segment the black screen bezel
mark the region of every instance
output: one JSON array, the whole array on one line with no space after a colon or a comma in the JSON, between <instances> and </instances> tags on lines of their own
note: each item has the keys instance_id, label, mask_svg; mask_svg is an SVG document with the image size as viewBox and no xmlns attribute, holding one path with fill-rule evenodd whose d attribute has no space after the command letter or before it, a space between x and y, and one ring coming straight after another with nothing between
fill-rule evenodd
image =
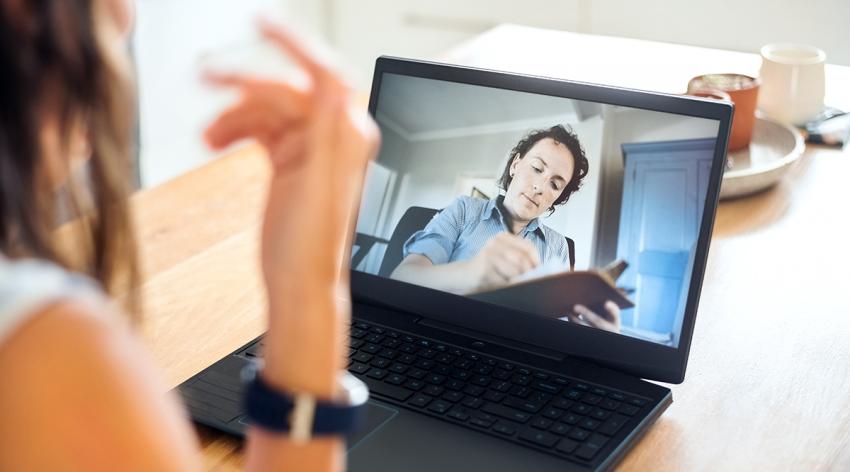
<instances>
[{"instance_id":1,"label":"black screen bezel","mask_svg":"<svg viewBox=\"0 0 850 472\"><path fill-rule=\"evenodd\" d=\"M684 378L719 195L720 183L725 166L727 143L733 111L731 103L691 97L628 89L459 66L389 57L379 57L376 63L369 105L370 115L375 116L383 74L388 73L560 97L717 120L719 125L702 222L700 228L679 344L676 348L537 316L532 316L499 306L362 272L351 270L352 299L390 306L409 313L493 335L545 348L568 355L581 357L642 378L680 384ZM465 313L476 313L471 318Z\"/></svg>"}]
</instances>

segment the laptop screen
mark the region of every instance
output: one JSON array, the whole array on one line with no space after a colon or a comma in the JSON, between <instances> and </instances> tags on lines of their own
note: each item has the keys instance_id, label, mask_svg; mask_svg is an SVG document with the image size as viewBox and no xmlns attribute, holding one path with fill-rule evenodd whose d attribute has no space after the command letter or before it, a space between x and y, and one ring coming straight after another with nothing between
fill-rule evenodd
<instances>
[{"instance_id":1,"label":"laptop screen","mask_svg":"<svg viewBox=\"0 0 850 472\"><path fill-rule=\"evenodd\" d=\"M351 260L353 270L512 308L520 316L543 317L609 331L670 347L678 347L719 125L716 120L432 79L385 73L381 79L375 115L382 132L381 151L367 172Z\"/></svg>"}]
</instances>

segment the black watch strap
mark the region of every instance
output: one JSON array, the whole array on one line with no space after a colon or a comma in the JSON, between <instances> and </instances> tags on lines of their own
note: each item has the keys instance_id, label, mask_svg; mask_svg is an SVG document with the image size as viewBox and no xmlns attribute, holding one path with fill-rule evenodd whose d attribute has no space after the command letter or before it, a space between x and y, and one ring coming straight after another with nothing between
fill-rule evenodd
<instances>
[{"instance_id":1,"label":"black watch strap","mask_svg":"<svg viewBox=\"0 0 850 472\"><path fill-rule=\"evenodd\" d=\"M357 428L368 398L368 391L363 383L347 372L343 382L355 382L360 385L352 389L350 385L344 385L342 389L347 392L355 391L354 398L342 399L341 403L317 401L308 395L294 395L279 391L268 385L258 373L256 365L246 367L245 379L247 382L244 401L245 410L250 422L271 431L291 434L303 440L313 435L344 435ZM292 421L308 423L296 426ZM299 428L308 430L298 432ZM296 413L297 408L303 410Z\"/></svg>"}]
</instances>

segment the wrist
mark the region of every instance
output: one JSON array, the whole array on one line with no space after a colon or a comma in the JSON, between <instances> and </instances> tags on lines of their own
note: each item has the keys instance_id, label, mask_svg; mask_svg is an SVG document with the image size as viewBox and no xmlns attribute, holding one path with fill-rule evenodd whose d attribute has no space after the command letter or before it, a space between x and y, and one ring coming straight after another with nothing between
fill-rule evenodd
<instances>
[{"instance_id":1,"label":"wrist","mask_svg":"<svg viewBox=\"0 0 850 472\"><path fill-rule=\"evenodd\" d=\"M335 395L338 377L344 370L350 307L347 302L330 296L318 297L312 298L293 298L286 300L270 298L269 328L265 338L263 378L270 384L278 388L311 393L321 398L331 398Z\"/></svg>"},{"instance_id":2,"label":"wrist","mask_svg":"<svg viewBox=\"0 0 850 472\"><path fill-rule=\"evenodd\" d=\"M466 274L470 274L470 276L466 277L467 284L466 291L468 293L480 291L486 288L486 273L482 268L484 264L480 264L477 258L473 258L463 262L465 265L462 269L461 273Z\"/></svg>"},{"instance_id":3,"label":"wrist","mask_svg":"<svg viewBox=\"0 0 850 472\"><path fill-rule=\"evenodd\" d=\"M245 384L245 409L250 422L268 430L288 434L291 441L304 444L316 434L323 436L344 434L350 432L356 427L369 395L366 385L349 373L342 373L336 380L338 394L331 398L320 398L308 392L278 388L268 383L263 375L258 375L258 365L253 363L246 366L241 373Z\"/></svg>"}]
</instances>

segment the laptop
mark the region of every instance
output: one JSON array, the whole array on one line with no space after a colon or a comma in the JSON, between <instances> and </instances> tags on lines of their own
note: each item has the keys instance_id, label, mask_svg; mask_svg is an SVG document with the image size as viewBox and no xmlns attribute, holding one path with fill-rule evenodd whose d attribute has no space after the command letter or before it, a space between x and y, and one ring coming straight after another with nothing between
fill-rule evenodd
<instances>
[{"instance_id":1,"label":"laptop","mask_svg":"<svg viewBox=\"0 0 850 472\"><path fill-rule=\"evenodd\" d=\"M733 108L730 103L382 56L377 60L369 107L382 132L382 148L367 173L352 249L351 280L353 310L349 370L367 383L372 394L363 427L348 439L348 466L351 471L608 470L624 457L672 402L671 390L658 384L683 382L723 171ZM262 338L257 338L182 384L179 388L194 421L236 435L244 435L246 423L240 404L240 370L262 355ZM535 251L532 272L510 257ZM577 291L569 286L583 274L599 283ZM589 301L600 287L620 305ZM621 260L615 273L599 270ZM581 317L574 310L574 304L588 305Z\"/></svg>"}]
</instances>

